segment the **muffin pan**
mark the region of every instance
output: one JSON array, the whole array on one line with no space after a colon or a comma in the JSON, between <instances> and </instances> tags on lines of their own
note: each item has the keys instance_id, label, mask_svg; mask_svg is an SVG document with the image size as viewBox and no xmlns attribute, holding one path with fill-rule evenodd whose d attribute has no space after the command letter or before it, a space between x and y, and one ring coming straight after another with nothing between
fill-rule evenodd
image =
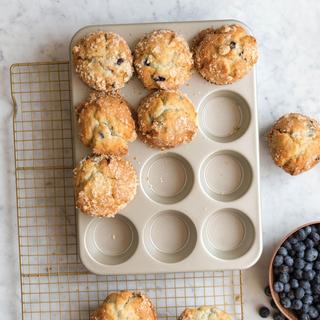
<instances>
[{"instance_id":1,"label":"muffin pan","mask_svg":"<svg viewBox=\"0 0 320 320\"><path fill-rule=\"evenodd\" d=\"M181 88L193 102L197 110L199 130L194 140L190 143L165 151L150 148L139 140L129 144L129 153L128 158L138 172L139 184L135 199L114 218L95 218L82 214L78 209L78 225L79 251L82 262L91 271L98 274L113 274L199 271L248 268L255 263L261 254L262 246L259 188L259 167L258 134L255 79L254 68L247 76L231 85L217 86L209 83L195 72L188 83ZM132 50L135 44L144 33L157 29L169 28L181 34L189 41L200 31L211 26L218 27L224 24L241 23L233 20L191 22L90 26L82 29L76 33L71 42L70 50L77 41L88 33L100 30L116 32L125 38ZM121 92L133 108L137 107L141 98L148 94L138 79L134 76ZM74 107L88 96L89 89L80 79L74 70L71 57L72 98ZM91 151L80 144L75 116L72 109L73 123L75 165Z\"/></svg>"}]
</instances>

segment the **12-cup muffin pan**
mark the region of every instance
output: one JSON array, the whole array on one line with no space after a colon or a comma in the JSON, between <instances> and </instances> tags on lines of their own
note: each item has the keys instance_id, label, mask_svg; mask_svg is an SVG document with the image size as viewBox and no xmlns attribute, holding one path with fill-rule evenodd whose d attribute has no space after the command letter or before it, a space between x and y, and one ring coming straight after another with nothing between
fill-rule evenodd
<instances>
[{"instance_id":1,"label":"12-cup muffin pan","mask_svg":"<svg viewBox=\"0 0 320 320\"><path fill-rule=\"evenodd\" d=\"M262 245L259 187L259 160L255 73L254 68L247 76L231 85L219 86L207 82L195 71L188 83L180 89L193 101L198 113L198 133L192 142L172 149L163 151L151 148L138 139L129 145L129 152L127 159L131 161L137 172L139 181L136 197L114 218L96 218L85 215L78 210L78 232L80 257L84 265L92 272L98 274L113 274L202 271L229 269L245 269L254 264L261 254ZM147 32L157 29L171 29L183 35L189 43L196 34L206 28L238 23L247 28L243 23L233 20L215 21L88 26L78 31L71 40L70 51L78 40L89 33L101 30L117 32L127 41L132 50L139 39ZM134 109L138 107L140 99L149 93L134 76L120 92ZM72 101L74 106L86 99L90 90L75 73L71 56ZM80 144L74 110L72 110L73 122L75 165L91 151Z\"/></svg>"}]
</instances>

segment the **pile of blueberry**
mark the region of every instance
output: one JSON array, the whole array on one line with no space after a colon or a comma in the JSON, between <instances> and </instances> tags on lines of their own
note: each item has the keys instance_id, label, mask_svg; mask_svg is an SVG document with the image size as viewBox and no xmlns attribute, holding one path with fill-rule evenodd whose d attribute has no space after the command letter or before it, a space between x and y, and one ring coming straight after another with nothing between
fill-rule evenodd
<instances>
[{"instance_id":1,"label":"pile of blueberry","mask_svg":"<svg viewBox=\"0 0 320 320\"><path fill-rule=\"evenodd\" d=\"M296 315L299 320L320 319L320 228L320 224L305 227L299 230L286 240L279 249L274 259L273 264L274 281L273 285L274 291L278 293L281 303L284 308L292 310Z\"/></svg>"}]
</instances>

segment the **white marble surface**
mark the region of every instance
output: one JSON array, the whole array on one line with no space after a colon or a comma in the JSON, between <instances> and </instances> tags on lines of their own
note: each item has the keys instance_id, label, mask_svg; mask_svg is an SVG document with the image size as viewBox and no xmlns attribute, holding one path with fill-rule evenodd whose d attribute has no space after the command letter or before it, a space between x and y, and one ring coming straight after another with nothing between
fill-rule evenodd
<instances>
[{"instance_id":1,"label":"white marble surface","mask_svg":"<svg viewBox=\"0 0 320 320\"><path fill-rule=\"evenodd\" d=\"M92 0L62 1L58 0L28 1L16 0L10 1L0 0L0 138L1 148L0 163L2 179L0 181L1 194L0 205L0 301L1 319L19 319L20 299L19 295L17 239L13 158L12 127L12 110L9 87L9 66L14 62L61 60L68 59L68 47L69 39L76 30L87 24L95 24L129 22L190 20L235 18L243 21L250 25L259 43L260 57L258 65L258 101L261 141L261 186L264 239L264 249L262 257L256 266L245 272L245 319L257 319L255 308L266 301L262 289L267 281L267 266L273 249L282 236L292 228L307 221L320 217L319 199L320 181L320 166L298 177L291 177L273 165L266 148L264 133L274 120L286 112L297 111L305 113L320 119L319 79L320 75L320 44L319 40L320 24L320 2L316 0L276 0L270 1L260 0L226 1L208 0L199 1L189 0L134 1L114 0Z\"/></svg>"}]
</instances>

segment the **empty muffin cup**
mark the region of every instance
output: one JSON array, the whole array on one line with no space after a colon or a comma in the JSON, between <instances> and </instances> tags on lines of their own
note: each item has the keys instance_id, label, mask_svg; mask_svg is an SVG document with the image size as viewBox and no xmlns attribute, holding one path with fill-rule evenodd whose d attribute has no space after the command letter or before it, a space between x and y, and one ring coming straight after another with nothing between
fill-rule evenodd
<instances>
[{"instance_id":1,"label":"empty muffin cup","mask_svg":"<svg viewBox=\"0 0 320 320\"><path fill-rule=\"evenodd\" d=\"M102 264L109 265L114 265L122 263L128 260L134 253L138 245L138 234L136 229L132 222L122 215L118 214L113 218L107 218L103 219L99 218L94 219L88 226L85 235L85 245L88 253L92 259Z\"/></svg>"},{"instance_id":2,"label":"empty muffin cup","mask_svg":"<svg viewBox=\"0 0 320 320\"><path fill-rule=\"evenodd\" d=\"M147 223L144 232L144 244L149 254L158 261L166 263L173 263L181 261L191 254L196 244L197 238L197 232L194 224L189 217L179 211L171 210L166 210L158 213L151 217L151 218Z\"/></svg>"},{"instance_id":3,"label":"empty muffin cup","mask_svg":"<svg viewBox=\"0 0 320 320\"><path fill-rule=\"evenodd\" d=\"M217 258L227 260L232 259L236 259L244 255L251 247L254 241L255 233L253 224L247 215L237 209L227 208L218 211L210 215L205 222L202 231L202 240L205 247L211 255Z\"/></svg>"},{"instance_id":4,"label":"empty muffin cup","mask_svg":"<svg viewBox=\"0 0 320 320\"><path fill-rule=\"evenodd\" d=\"M252 179L252 171L249 163L243 156L236 152L228 150L223 150L212 154L208 157L205 160L202 164L200 170L200 184L208 196L214 200L227 202L235 200L241 197L249 189Z\"/></svg>"},{"instance_id":5,"label":"empty muffin cup","mask_svg":"<svg viewBox=\"0 0 320 320\"><path fill-rule=\"evenodd\" d=\"M251 116L250 115L250 109L246 101L238 94L233 91L215 91L206 96L200 104L199 113L199 120L200 128L202 131L208 138L217 142L224 143L234 141L243 135L249 126Z\"/></svg>"},{"instance_id":6,"label":"empty muffin cup","mask_svg":"<svg viewBox=\"0 0 320 320\"><path fill-rule=\"evenodd\" d=\"M193 187L194 179L194 174L191 166L184 158L177 154L173 153L162 154L162 153L154 156L147 161L142 170L141 175L141 183L144 193L153 201L163 204L171 204L180 201L187 196Z\"/></svg>"}]
</instances>

